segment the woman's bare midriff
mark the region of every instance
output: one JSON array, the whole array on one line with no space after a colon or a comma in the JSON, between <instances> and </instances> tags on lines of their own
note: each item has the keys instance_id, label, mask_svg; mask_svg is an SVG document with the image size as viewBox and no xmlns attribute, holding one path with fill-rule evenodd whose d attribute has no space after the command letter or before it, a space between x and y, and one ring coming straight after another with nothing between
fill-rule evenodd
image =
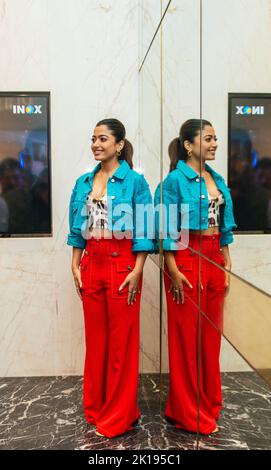
<instances>
[{"instance_id":1,"label":"woman's bare midriff","mask_svg":"<svg viewBox=\"0 0 271 470\"><path fill-rule=\"evenodd\" d=\"M217 226L215 227L211 227L205 230L190 230L190 232L194 234L205 235L214 235L219 233L219 227Z\"/></svg>"},{"instance_id":2,"label":"woman's bare midriff","mask_svg":"<svg viewBox=\"0 0 271 470\"><path fill-rule=\"evenodd\" d=\"M107 229L92 228L89 238L96 238L101 239L99 238L113 239L111 238L121 239L125 238L128 239L132 239L133 237L133 231L114 231Z\"/></svg>"}]
</instances>

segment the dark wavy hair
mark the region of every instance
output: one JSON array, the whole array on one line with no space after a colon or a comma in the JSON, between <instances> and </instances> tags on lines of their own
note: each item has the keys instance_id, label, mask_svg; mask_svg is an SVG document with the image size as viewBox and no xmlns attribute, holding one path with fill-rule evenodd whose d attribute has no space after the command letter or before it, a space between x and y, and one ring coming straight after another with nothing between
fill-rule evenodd
<instances>
[{"instance_id":1,"label":"dark wavy hair","mask_svg":"<svg viewBox=\"0 0 271 470\"><path fill-rule=\"evenodd\" d=\"M170 171L175 169L179 160L187 161L188 157L187 151L184 146L184 142L187 140L192 144L195 138L205 126L213 126L209 121L202 119L189 119L183 123L180 129L179 136L173 139L170 143L168 148L168 152L170 159Z\"/></svg>"},{"instance_id":2,"label":"dark wavy hair","mask_svg":"<svg viewBox=\"0 0 271 470\"><path fill-rule=\"evenodd\" d=\"M124 146L122 150L121 151L121 155L117 158L120 160L124 160L129 164L130 168L133 168L133 164L132 160L133 154L133 147L131 143L126 139L126 131L124 126L120 120L112 118L107 118L100 121L96 124L96 127L99 126L103 125L108 126L107 127L114 136L116 140L116 143L121 142L119 141L124 140Z\"/></svg>"}]
</instances>

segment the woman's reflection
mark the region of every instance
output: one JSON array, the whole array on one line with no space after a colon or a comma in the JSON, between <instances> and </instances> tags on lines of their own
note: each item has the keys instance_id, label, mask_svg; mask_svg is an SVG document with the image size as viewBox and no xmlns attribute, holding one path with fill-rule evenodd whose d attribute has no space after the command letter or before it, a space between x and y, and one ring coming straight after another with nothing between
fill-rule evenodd
<instances>
[{"instance_id":1,"label":"woman's reflection","mask_svg":"<svg viewBox=\"0 0 271 470\"><path fill-rule=\"evenodd\" d=\"M162 185L164 215L163 220L163 243L165 262L164 279L167 299L170 378L169 394L166 406L165 415L173 421L177 428L208 434L218 431L217 422L222 404L219 361L221 337L219 330L222 325L222 312L225 293L229 286L229 277L219 265L230 271L231 263L228 245L233 242L232 229L236 227L230 193L222 177L206 163L215 160L217 140L212 124L204 120L192 119L185 122L181 127L179 135L169 144L170 170ZM199 304L202 311L200 343L198 338L199 319ZM155 196L155 202L159 203L161 186L159 184ZM189 225L181 225L189 213ZM187 228L186 237L182 237L184 228ZM176 217L172 216L174 206Z\"/></svg>"}]
</instances>

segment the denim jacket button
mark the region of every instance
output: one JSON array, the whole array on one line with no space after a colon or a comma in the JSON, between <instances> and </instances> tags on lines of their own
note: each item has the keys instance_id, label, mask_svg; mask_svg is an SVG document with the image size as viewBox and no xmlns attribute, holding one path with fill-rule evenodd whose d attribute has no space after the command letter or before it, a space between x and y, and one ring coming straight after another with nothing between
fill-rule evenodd
<instances>
[{"instance_id":1,"label":"denim jacket button","mask_svg":"<svg viewBox=\"0 0 271 470\"><path fill-rule=\"evenodd\" d=\"M200 198L205 199L205 195L201 195Z\"/></svg>"},{"instance_id":2,"label":"denim jacket button","mask_svg":"<svg viewBox=\"0 0 271 470\"><path fill-rule=\"evenodd\" d=\"M111 195L111 199L115 199L115 198L114 194L112 197Z\"/></svg>"},{"instance_id":3,"label":"denim jacket button","mask_svg":"<svg viewBox=\"0 0 271 470\"><path fill-rule=\"evenodd\" d=\"M111 178L111 182L115 182L115 179L113 178Z\"/></svg>"},{"instance_id":4,"label":"denim jacket button","mask_svg":"<svg viewBox=\"0 0 271 470\"><path fill-rule=\"evenodd\" d=\"M118 252L114 252L111 254L112 257L116 257L120 254Z\"/></svg>"},{"instance_id":5,"label":"denim jacket button","mask_svg":"<svg viewBox=\"0 0 271 470\"><path fill-rule=\"evenodd\" d=\"M198 182L201 180L198 178L197 177L195 181Z\"/></svg>"}]
</instances>

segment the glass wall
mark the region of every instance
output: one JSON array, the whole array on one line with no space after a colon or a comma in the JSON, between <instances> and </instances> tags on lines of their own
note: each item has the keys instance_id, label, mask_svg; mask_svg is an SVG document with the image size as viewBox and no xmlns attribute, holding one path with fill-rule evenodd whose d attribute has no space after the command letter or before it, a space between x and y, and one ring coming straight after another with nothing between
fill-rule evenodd
<instances>
[{"instance_id":1,"label":"glass wall","mask_svg":"<svg viewBox=\"0 0 271 470\"><path fill-rule=\"evenodd\" d=\"M161 121L161 29L155 34L161 18L161 6L159 1L151 0L141 3L139 11L140 18L139 25L139 60L138 64L139 70L139 130L138 134L139 144L139 171L143 173L150 186L153 195L155 186L160 179L160 155L162 130ZM160 276L157 257L152 255L147 258L144 270L144 283L142 291L141 306L141 325L140 329L141 333L140 356L141 371L146 374L143 378L147 377L148 385L158 393L159 387L157 383L161 360L160 343L160 324L159 291ZM157 396L155 393L155 401Z\"/></svg>"},{"instance_id":2,"label":"glass wall","mask_svg":"<svg viewBox=\"0 0 271 470\"><path fill-rule=\"evenodd\" d=\"M200 164L198 179L198 203L191 192L190 198L181 191L181 202L190 203L187 210L190 219L196 220L197 236L190 231L188 249L180 251L176 257L178 268L193 286L184 286L185 315L172 319L178 310L176 297L166 298L173 279L164 260L161 239L160 254L152 255L148 261L148 291L155 300L154 315L147 326L143 318L142 333L144 345L155 359L152 372L160 372L160 414L164 426L165 399L170 398L166 411L167 418L171 417L170 403L184 402L188 406L185 396L187 392L195 407L197 426L195 438L195 448L205 447L203 434L208 434L208 406L212 407L215 420L219 417L221 407L219 361L222 371L255 371L271 386L270 295L270 235L262 230L247 232L240 223L243 207L249 217L256 221L258 212L264 211L267 221L269 216L271 196L269 161L271 145L259 122L268 108L259 108L262 113L253 112L253 95L268 94L271 75L268 57L268 47L271 37L271 23L268 2L232 0L226 3L221 0L142 1L141 13L139 74L140 92L140 146L144 173L151 187L156 202L164 203L164 186L167 175L174 166L168 152L169 144L180 135L180 126L188 119L200 119L200 161L208 164L213 171ZM221 239L214 234L212 241L206 242L206 225L203 221L209 199L206 188L217 197L223 190L216 174L223 176L226 186L232 182L231 193L224 190L223 212L228 210L231 198L234 202L233 213L240 225L234 231L234 243L230 243L230 231L223 230ZM193 346L195 363L191 362L187 380L193 383L188 391L182 391L179 397L174 397L179 369L188 365L176 364L173 356L184 357ZM234 93L244 95L244 104L239 104L240 128L232 129L229 117L229 96ZM203 119L210 121L216 143L208 156L205 149L206 129ZM233 152L237 132L239 153ZM180 431L179 440L185 440L185 434ZM244 126L247 132L246 139L242 139ZM171 385L168 390L169 362ZM261 136L265 143L264 149L259 143ZM163 227L163 212L160 212L160 223ZM247 192L243 184L247 177ZM232 262L231 272L229 265L229 254ZM242 152L246 148L246 162ZM236 171L242 178L234 178ZM185 428L180 421L177 427ZM168 359L168 337L170 343Z\"/></svg>"}]
</instances>

